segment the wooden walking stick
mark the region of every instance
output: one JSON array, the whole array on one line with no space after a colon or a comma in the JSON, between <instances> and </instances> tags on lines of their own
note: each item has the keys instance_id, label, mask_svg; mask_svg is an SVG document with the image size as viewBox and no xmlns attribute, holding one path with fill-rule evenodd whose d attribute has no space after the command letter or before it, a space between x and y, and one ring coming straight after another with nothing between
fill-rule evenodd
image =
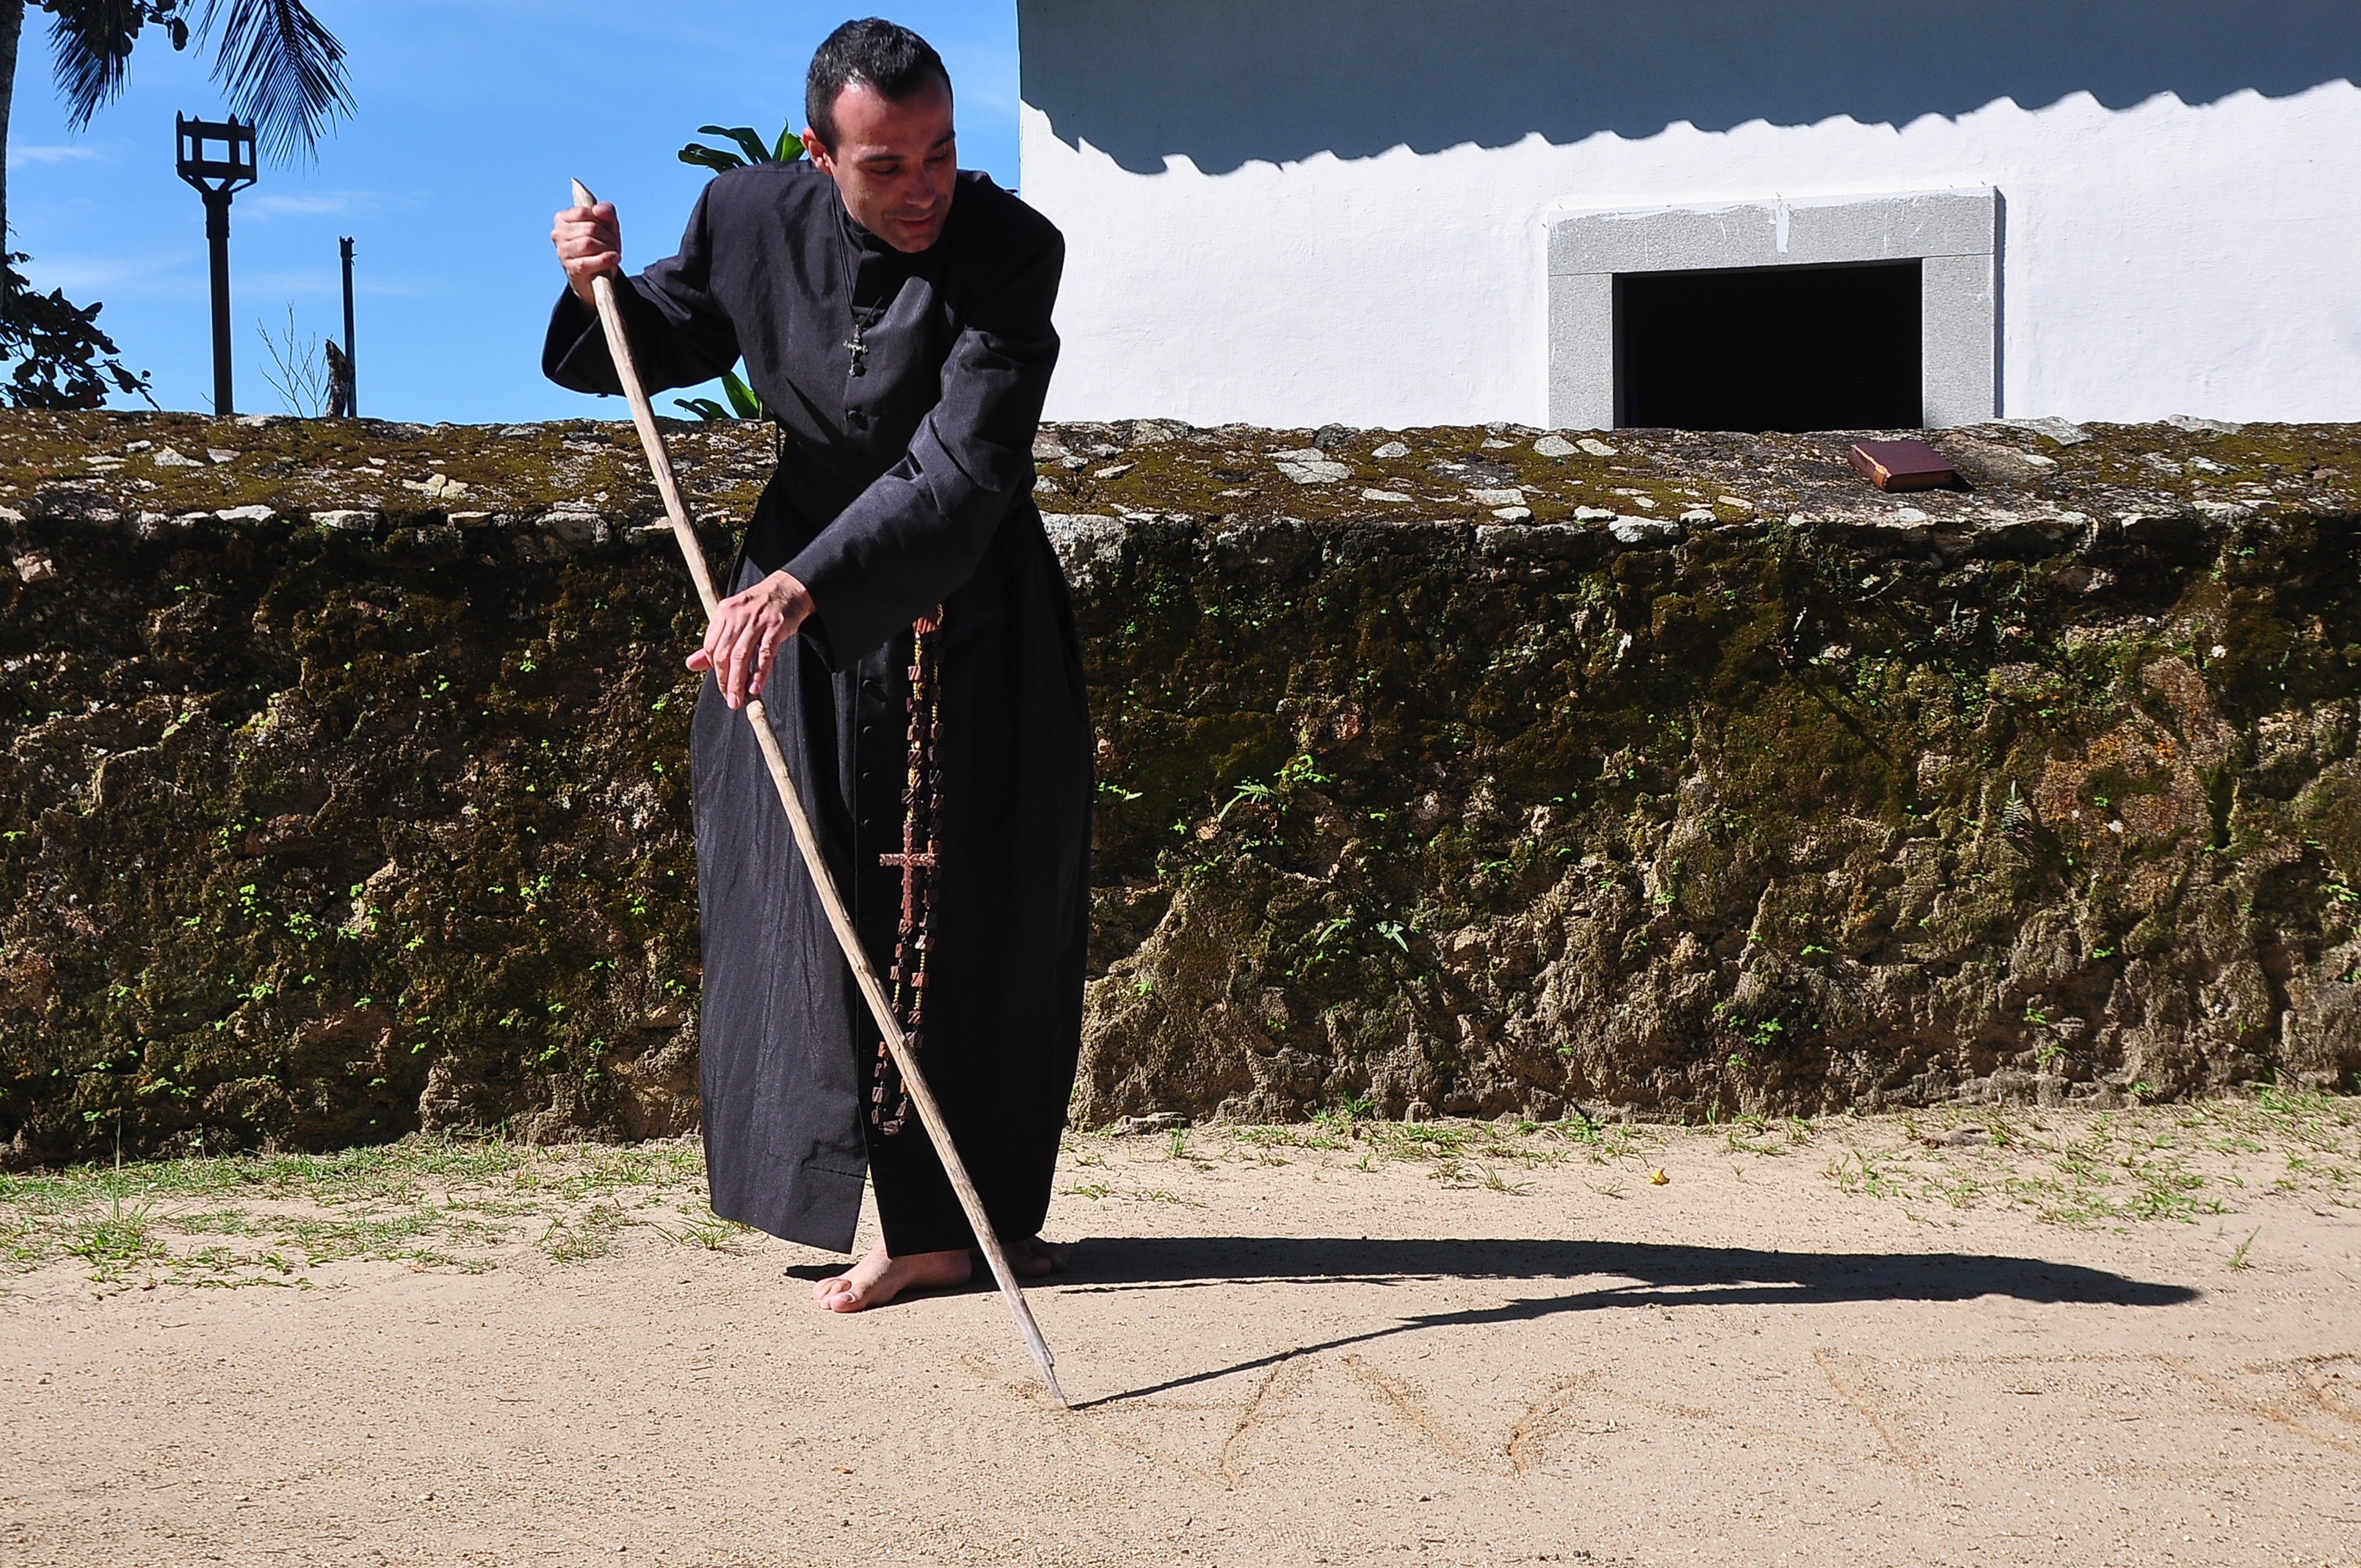
<instances>
[{"instance_id":1,"label":"wooden walking stick","mask_svg":"<svg viewBox=\"0 0 2361 1568\"><path fill-rule=\"evenodd\" d=\"M760 748L819 900L912 1102L929 1136L1047 1389L1062 1409L1068 1406L1054 1372L1054 1358L1033 1316L938 1104L902 1030L882 983L854 929L760 697L748 699L742 710ZM671 525L708 618L716 612L719 599L703 554L678 489L667 451L633 361L612 278L603 274L593 280L593 291L610 355ZM572 183L576 205L592 207L596 199L578 180Z\"/></svg>"}]
</instances>

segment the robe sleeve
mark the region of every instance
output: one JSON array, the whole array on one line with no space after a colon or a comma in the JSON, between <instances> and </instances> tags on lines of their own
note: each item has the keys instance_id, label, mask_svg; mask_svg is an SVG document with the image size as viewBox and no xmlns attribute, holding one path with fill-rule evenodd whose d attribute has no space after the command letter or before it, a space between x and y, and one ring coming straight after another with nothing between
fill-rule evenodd
<instances>
[{"instance_id":1,"label":"robe sleeve","mask_svg":"<svg viewBox=\"0 0 2361 1568\"><path fill-rule=\"evenodd\" d=\"M995 247L991 267L961 301L963 325L940 369L939 400L920 423L902 459L873 484L784 566L812 594L819 635L813 639L840 669L854 662L941 601L972 575L1003 520L1029 493L1035 476L1031 450L1060 345L1050 320L1065 258L1062 236L1044 224Z\"/></svg>"},{"instance_id":2,"label":"robe sleeve","mask_svg":"<svg viewBox=\"0 0 2361 1568\"><path fill-rule=\"evenodd\" d=\"M641 378L648 392L708 381L730 368L741 356L735 326L711 291L711 266L714 250L708 185L694 208L678 253L622 281L616 293ZM622 390L595 310L568 291L561 291L545 339L542 367L550 379L575 391L618 395Z\"/></svg>"}]
</instances>

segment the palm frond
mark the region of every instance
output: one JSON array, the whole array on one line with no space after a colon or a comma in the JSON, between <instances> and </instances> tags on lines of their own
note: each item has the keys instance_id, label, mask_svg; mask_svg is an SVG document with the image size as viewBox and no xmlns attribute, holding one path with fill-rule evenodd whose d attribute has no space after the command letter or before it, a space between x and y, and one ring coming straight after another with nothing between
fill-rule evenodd
<instances>
[{"instance_id":1,"label":"palm frond","mask_svg":"<svg viewBox=\"0 0 2361 1568\"><path fill-rule=\"evenodd\" d=\"M299 0L207 0L199 35L210 36L217 20L222 27L214 77L227 89L234 109L256 125L260 150L277 162L312 154L332 118L355 111L344 64L345 48Z\"/></svg>"},{"instance_id":2,"label":"palm frond","mask_svg":"<svg viewBox=\"0 0 2361 1568\"><path fill-rule=\"evenodd\" d=\"M44 0L41 7L52 15L51 40L56 83L69 109L68 125L76 131L85 127L97 110L118 96L124 85L128 59L142 26L149 19L148 5L139 0Z\"/></svg>"}]
</instances>

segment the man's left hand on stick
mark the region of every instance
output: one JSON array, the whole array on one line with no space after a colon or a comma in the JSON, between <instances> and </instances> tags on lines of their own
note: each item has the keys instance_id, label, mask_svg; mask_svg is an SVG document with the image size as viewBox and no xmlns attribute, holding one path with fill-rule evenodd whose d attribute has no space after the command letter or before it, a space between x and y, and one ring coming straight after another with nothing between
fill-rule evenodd
<instances>
[{"instance_id":1,"label":"man's left hand on stick","mask_svg":"<svg viewBox=\"0 0 2361 1568\"><path fill-rule=\"evenodd\" d=\"M760 696L779 648L814 611L810 595L802 583L785 571L778 571L742 591L720 601L708 629L703 645L686 658L690 670L715 673L727 705L734 710L749 699Z\"/></svg>"}]
</instances>

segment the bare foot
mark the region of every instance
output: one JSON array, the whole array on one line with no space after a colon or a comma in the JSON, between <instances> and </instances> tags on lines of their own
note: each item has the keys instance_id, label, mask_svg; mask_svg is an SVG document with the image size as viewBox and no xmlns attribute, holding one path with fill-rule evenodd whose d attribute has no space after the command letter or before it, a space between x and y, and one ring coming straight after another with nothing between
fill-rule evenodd
<instances>
[{"instance_id":1,"label":"bare foot","mask_svg":"<svg viewBox=\"0 0 2361 1568\"><path fill-rule=\"evenodd\" d=\"M1068 1264L1070 1247L1047 1243L1037 1235L1006 1245L1009 1265L1018 1277L1034 1278L1065 1271ZM972 1258L981 1260L982 1253L971 1254Z\"/></svg>"},{"instance_id":2,"label":"bare foot","mask_svg":"<svg viewBox=\"0 0 2361 1568\"><path fill-rule=\"evenodd\" d=\"M970 1255L963 1250L916 1254L896 1259L888 1255L882 1239L847 1272L818 1282L812 1287L815 1304L823 1310L851 1312L887 1304L906 1289L954 1287L967 1283L972 1274Z\"/></svg>"}]
</instances>

